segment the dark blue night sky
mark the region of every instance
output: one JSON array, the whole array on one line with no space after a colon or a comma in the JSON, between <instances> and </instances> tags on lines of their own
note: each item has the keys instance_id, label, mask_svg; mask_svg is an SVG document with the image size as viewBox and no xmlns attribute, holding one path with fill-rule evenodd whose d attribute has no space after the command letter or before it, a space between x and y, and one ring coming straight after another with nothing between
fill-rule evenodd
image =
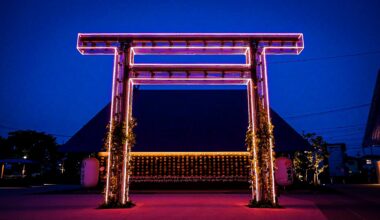
<instances>
[{"instance_id":1,"label":"dark blue night sky","mask_svg":"<svg viewBox=\"0 0 380 220\"><path fill-rule=\"evenodd\" d=\"M268 58L269 89L272 107L298 131L314 131L325 136L329 142L347 142L350 154L356 155L360 146L367 118L377 72L380 67L380 1L359 1L353 0L331 1L237 1L136 1L93 1L0 1L1 48L0 71L0 135L5 136L7 132L13 129L33 129L60 135L72 135L110 101L111 91L112 56L83 56L78 53L75 46L78 32L289 32L303 32L305 39L305 49L300 56L273 56ZM323 112L347 107L351 110L337 111L323 114ZM57 136L60 142L67 141L67 137ZM319 113L307 116L308 113Z\"/></svg>"},{"instance_id":2,"label":"dark blue night sky","mask_svg":"<svg viewBox=\"0 0 380 220\"><path fill-rule=\"evenodd\" d=\"M207 151L245 151L246 147L244 143L248 121L247 94L245 86L235 86L226 91L224 86L212 86L212 89L204 90L205 86L193 86L191 90L183 88L188 86L177 86L175 90L171 89L159 90L145 89L141 86L134 89L133 115L136 119L138 124L135 129L136 137L136 145L133 150L140 151L161 151L165 152L182 151L192 152Z\"/></svg>"}]
</instances>

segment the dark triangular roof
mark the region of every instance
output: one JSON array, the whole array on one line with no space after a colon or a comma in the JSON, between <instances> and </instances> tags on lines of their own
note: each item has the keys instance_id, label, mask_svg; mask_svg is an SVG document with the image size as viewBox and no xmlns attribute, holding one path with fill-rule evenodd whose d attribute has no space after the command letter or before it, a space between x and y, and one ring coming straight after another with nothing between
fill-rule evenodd
<instances>
[{"instance_id":1,"label":"dark triangular roof","mask_svg":"<svg viewBox=\"0 0 380 220\"><path fill-rule=\"evenodd\" d=\"M367 123L365 133L363 140L363 147L375 146L379 146L380 144L380 69L377 76L377 80L376 82L369 114Z\"/></svg>"},{"instance_id":2,"label":"dark triangular roof","mask_svg":"<svg viewBox=\"0 0 380 220\"><path fill-rule=\"evenodd\" d=\"M103 144L103 139L105 135L107 130L106 128L109 120L110 114L110 104L108 104L78 131L60 148L60 151L65 152L83 152L88 153L97 152L101 151Z\"/></svg>"},{"instance_id":3,"label":"dark triangular roof","mask_svg":"<svg viewBox=\"0 0 380 220\"><path fill-rule=\"evenodd\" d=\"M103 143L103 138L106 132L106 127L108 123L110 114L110 103L98 113L71 138L61 148L61 152L78 152L89 153L102 151L101 150ZM291 152L310 149L309 144L283 119L274 111L271 109L272 122L274 126L275 148L275 152ZM160 145L155 145L156 149L164 151L170 151L178 149L171 146L167 147L167 145L172 145L174 144L165 142ZM239 126L238 132L234 133L243 133L241 137L237 137L244 141L244 135L245 123L243 126ZM234 130L232 129L225 133L218 131L217 134L209 134L212 135L233 135ZM151 128L155 130L159 130L161 137L167 138L171 136L165 136L167 131L161 129ZM149 101L154 100L158 96L151 93L157 94L157 90L149 93L151 97ZM145 105L139 109L139 112L146 111L150 106ZM214 100L206 99L210 102L220 102L217 95L212 97L216 97ZM224 146L224 151L230 150L229 145L223 145L224 143L218 143ZM146 151L145 147L137 147L136 151ZM143 139L144 144L151 146L154 141L147 142ZM239 96L232 95L229 100L231 102ZM231 110L224 110L219 107L222 115ZM155 120L153 116L148 116L149 118L143 120ZM240 110L246 110L243 103L238 108L244 108ZM149 99L149 96L144 95L144 100ZM211 92L202 92L202 95L206 95ZM203 129L198 126L190 129ZM240 118L246 119L245 113ZM190 149L191 150L199 150L199 147ZM200 136L202 136L205 131L201 131ZM183 147L180 151L187 151ZM148 114L140 113L144 115L143 119ZM233 107L231 107L234 111L237 109ZM183 132L178 134L183 136ZM244 149L243 142L241 147ZM172 90L170 94L174 94ZM225 97L227 93L222 95ZM209 150L213 150L212 146ZM235 137L230 137L236 139L236 134ZM229 95L232 92L228 92ZM182 127L177 129L183 129ZM241 100L236 102L241 102ZM169 93L164 94L168 95Z\"/></svg>"},{"instance_id":4,"label":"dark triangular roof","mask_svg":"<svg viewBox=\"0 0 380 220\"><path fill-rule=\"evenodd\" d=\"M279 115L271 108L271 115L272 123L274 127L273 136L274 134L275 144L275 151L278 152L290 152L310 150L312 148L311 147L307 141L297 132Z\"/></svg>"}]
</instances>

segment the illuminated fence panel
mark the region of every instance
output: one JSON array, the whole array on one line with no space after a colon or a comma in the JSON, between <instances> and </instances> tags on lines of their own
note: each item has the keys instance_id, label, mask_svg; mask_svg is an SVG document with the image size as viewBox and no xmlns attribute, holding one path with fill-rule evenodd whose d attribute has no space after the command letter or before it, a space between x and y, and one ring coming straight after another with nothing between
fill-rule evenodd
<instances>
[{"instance_id":1,"label":"illuminated fence panel","mask_svg":"<svg viewBox=\"0 0 380 220\"><path fill-rule=\"evenodd\" d=\"M215 181L226 182L230 181L239 182L247 182L249 177L249 171L248 152L206 152L202 153L192 152L161 153L155 152L134 152L132 155L132 175L131 180L134 182L206 182Z\"/></svg>"}]
</instances>

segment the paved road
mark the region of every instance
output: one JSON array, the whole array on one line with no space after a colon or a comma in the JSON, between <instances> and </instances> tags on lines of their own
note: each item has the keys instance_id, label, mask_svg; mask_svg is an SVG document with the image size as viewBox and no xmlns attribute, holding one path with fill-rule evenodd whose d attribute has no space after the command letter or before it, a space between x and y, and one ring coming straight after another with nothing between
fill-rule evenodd
<instances>
[{"instance_id":1,"label":"paved road","mask_svg":"<svg viewBox=\"0 0 380 220\"><path fill-rule=\"evenodd\" d=\"M178 220L176 219L218 220L228 219L247 220L257 219L274 220L280 220L297 219L301 216L309 220L322 220L326 219L320 210L316 207L314 203L301 199L287 197L285 196L281 197L280 202L285 208L277 209L256 209L248 208L246 205L250 197L249 193L241 194L224 194L219 192L215 193L211 192L207 193L176 193L166 194L162 193L148 194L132 194L131 198L136 202L137 206L131 209L95 209L100 205L103 200L103 196L99 194L73 194L69 193L65 194L50 194L15 194L13 195L9 193L5 196L0 196L0 219L66 219L74 220L77 219L137 219L146 220L153 219Z\"/></svg>"},{"instance_id":2,"label":"paved road","mask_svg":"<svg viewBox=\"0 0 380 220\"><path fill-rule=\"evenodd\" d=\"M370 185L332 185L327 186L337 192L308 194L286 195L293 198L304 199L313 202L322 212L328 219L349 220L376 219L380 219L380 184L374 184Z\"/></svg>"},{"instance_id":3,"label":"paved road","mask_svg":"<svg viewBox=\"0 0 380 220\"><path fill-rule=\"evenodd\" d=\"M250 209L245 206L249 198L249 193L230 192L226 193L209 191L185 193L177 192L163 192L159 193L133 194L132 198L138 205L131 209L123 209L101 210L95 208L103 201L103 196L99 194L77 193L78 186L51 186L28 188L0 188L0 219L68 219L72 220L79 219L163 219L167 220L174 219L205 219L209 220L236 219L298 219L316 219L320 220L327 219L349 220L354 219L380 219L380 185L335 185L329 187L335 190L327 193L312 193L298 192L284 193L280 198L280 204L285 207L281 209ZM66 194L61 192L67 188Z\"/></svg>"}]
</instances>

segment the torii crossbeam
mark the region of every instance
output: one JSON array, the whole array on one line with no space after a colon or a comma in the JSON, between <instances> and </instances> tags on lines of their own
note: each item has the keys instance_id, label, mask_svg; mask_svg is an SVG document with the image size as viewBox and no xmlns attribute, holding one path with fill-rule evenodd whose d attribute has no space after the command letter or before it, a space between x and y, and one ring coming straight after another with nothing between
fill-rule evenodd
<instances>
[{"instance_id":1,"label":"torii crossbeam","mask_svg":"<svg viewBox=\"0 0 380 220\"><path fill-rule=\"evenodd\" d=\"M251 145L248 150L251 154L251 170L252 200L258 201L270 201L273 205L277 203L274 178L274 163L273 140L271 132L269 108L266 55L276 55L280 54L299 55L304 48L303 35L299 33L88 33L84 34L78 33L77 48L82 55L114 55L113 84L111 106L110 129L115 122L125 122L127 132L132 110L133 86L140 84L162 84L201 85L224 84L247 85L249 121ZM116 149L111 146L112 141L110 136L108 149L107 178L105 189L105 204L111 201L125 204L130 201L129 194L129 171L130 149L128 143L121 149ZM194 63L190 64L135 63L134 58L139 55L238 55L245 56L245 62L238 64L231 63L205 64ZM262 128L269 131L268 135L259 135L263 132ZM261 149L262 143L268 143L267 149ZM122 155L117 154L122 151Z\"/></svg>"}]
</instances>

